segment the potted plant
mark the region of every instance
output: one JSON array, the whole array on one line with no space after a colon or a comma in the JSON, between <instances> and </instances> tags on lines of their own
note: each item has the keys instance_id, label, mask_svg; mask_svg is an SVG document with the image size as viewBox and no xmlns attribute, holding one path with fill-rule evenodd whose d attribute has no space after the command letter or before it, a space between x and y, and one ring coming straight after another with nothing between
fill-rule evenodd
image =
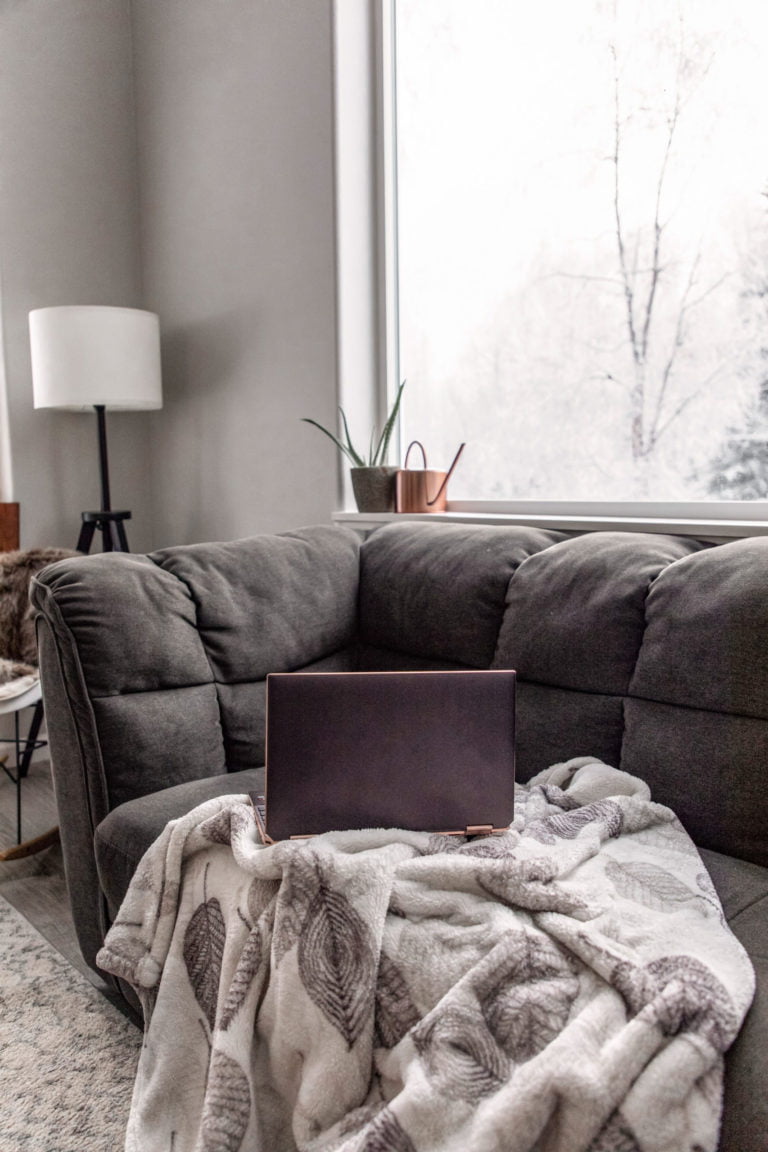
<instances>
[{"instance_id":1,"label":"potted plant","mask_svg":"<svg viewBox=\"0 0 768 1152\"><path fill-rule=\"evenodd\" d=\"M316 427L327 436L351 463L350 474L358 511L363 512L395 511L395 474L399 468L385 464L391 439L398 414L405 380L399 387L391 410L379 437L375 426L372 432L367 457L358 452L352 443L346 416L343 409L339 408L343 433L342 440L312 418L301 418L306 422Z\"/></svg>"}]
</instances>

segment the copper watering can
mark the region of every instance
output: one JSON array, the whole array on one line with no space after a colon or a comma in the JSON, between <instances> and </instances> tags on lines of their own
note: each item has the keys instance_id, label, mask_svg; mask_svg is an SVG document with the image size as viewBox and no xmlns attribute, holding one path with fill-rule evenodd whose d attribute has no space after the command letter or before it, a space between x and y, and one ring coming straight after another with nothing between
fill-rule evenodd
<instances>
[{"instance_id":1,"label":"copper watering can","mask_svg":"<svg viewBox=\"0 0 768 1152\"><path fill-rule=\"evenodd\" d=\"M425 449L419 440L413 440L406 451L403 467L396 474L396 501L395 506L396 512L425 513L445 511L447 500L447 485L465 446L461 444L447 472L428 469ZM421 451L424 469L408 469L408 461L411 449L416 445Z\"/></svg>"}]
</instances>

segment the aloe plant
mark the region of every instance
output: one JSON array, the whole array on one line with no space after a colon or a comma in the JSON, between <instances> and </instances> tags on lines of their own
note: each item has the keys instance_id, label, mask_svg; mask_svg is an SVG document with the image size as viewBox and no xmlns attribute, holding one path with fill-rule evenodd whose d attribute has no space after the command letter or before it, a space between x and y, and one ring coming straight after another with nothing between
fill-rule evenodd
<instances>
[{"instance_id":1,"label":"aloe plant","mask_svg":"<svg viewBox=\"0 0 768 1152\"><path fill-rule=\"evenodd\" d=\"M347 458L353 466L360 468L381 466L386 459L400 405L402 393L405 386L405 380L399 386L395 400L380 435L377 440L377 428L372 430L367 458L360 454L352 444L347 419L343 409L339 407L344 439L339 438L315 420L310 418L302 418L303 422L309 423L325 434Z\"/></svg>"}]
</instances>

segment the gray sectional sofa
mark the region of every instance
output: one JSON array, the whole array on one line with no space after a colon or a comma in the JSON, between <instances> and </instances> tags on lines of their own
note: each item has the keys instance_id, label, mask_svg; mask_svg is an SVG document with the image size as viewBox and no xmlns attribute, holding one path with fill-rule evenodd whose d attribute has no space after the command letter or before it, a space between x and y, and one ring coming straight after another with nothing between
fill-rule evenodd
<instances>
[{"instance_id":1,"label":"gray sectional sofa","mask_svg":"<svg viewBox=\"0 0 768 1152\"><path fill-rule=\"evenodd\" d=\"M493 527L404 522L383 526L362 543L350 530L321 527L239 541L168 548L147 556L111 554L62 561L46 569L33 583L40 661L68 885L83 955L91 965L143 851L170 819L212 796L258 789L262 781L265 676L277 670L516 668L518 675L518 779L524 781L551 763L588 753L646 779L656 800L673 807L699 847L732 928L754 960L758 995L726 1063L726 1102L721 1147L726 1152L768 1151L768 654L768 537L717 544L675 536L611 532L572 535L528 527Z\"/></svg>"}]
</instances>

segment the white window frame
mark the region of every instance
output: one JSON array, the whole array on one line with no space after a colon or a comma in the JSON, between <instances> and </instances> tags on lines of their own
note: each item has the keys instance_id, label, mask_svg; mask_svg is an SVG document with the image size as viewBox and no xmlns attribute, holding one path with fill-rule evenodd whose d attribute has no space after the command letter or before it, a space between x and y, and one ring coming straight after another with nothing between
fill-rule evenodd
<instances>
[{"instance_id":1,"label":"white window frame","mask_svg":"<svg viewBox=\"0 0 768 1152\"><path fill-rule=\"evenodd\" d=\"M400 378L397 325L397 231L394 68L395 0L334 0L334 90L338 396L352 426L370 427L384 419ZM519 524L584 531L613 529L697 535L714 540L768 534L768 501L624 502L515 500L511 501L449 501L446 512L406 516L413 520ZM336 511L333 520L365 529L405 515L349 512L354 504L347 471L340 460L340 502L344 511Z\"/></svg>"}]
</instances>

